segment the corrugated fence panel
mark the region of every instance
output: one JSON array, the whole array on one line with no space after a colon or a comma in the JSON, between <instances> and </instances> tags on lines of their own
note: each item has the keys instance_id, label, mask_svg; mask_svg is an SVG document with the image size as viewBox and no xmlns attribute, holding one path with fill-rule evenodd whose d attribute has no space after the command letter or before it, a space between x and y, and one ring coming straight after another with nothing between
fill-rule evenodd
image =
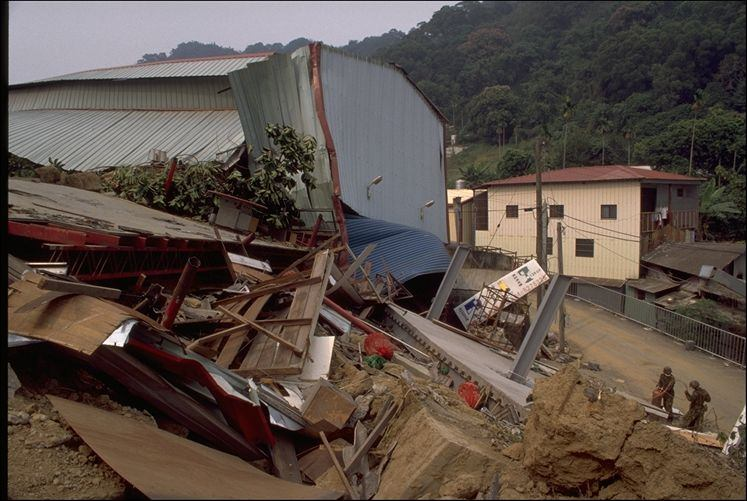
<instances>
[{"instance_id":1,"label":"corrugated fence panel","mask_svg":"<svg viewBox=\"0 0 747 501\"><path fill-rule=\"evenodd\" d=\"M324 93L325 112L335 144L339 165L341 184L341 195L345 203L361 214L386 221L398 222L433 233L444 242L448 240L446 229L446 191L444 175L443 142L443 127L438 117L412 84L397 70L390 66L344 54L324 46L321 55L321 77ZM383 178L382 182L371 189L372 196L368 200L366 187L371 180L380 174ZM420 219L420 208L431 199L435 205L424 210L424 218Z\"/></svg>"},{"instance_id":2,"label":"corrugated fence panel","mask_svg":"<svg viewBox=\"0 0 747 501\"><path fill-rule=\"evenodd\" d=\"M373 278L378 274L382 276L389 272L401 283L422 275L437 273L445 273L450 263L450 257L443 244L436 235L419 229L389 222L361 217L345 217L350 247L356 255L360 254L368 244L376 243L376 247L367 259L371 262L371 277Z\"/></svg>"}]
</instances>

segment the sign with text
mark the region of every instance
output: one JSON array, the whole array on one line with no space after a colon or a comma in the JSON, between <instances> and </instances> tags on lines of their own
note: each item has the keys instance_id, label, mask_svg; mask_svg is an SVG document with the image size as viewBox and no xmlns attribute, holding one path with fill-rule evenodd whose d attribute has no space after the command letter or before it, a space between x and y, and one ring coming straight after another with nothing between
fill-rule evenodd
<instances>
[{"instance_id":1,"label":"sign with text","mask_svg":"<svg viewBox=\"0 0 747 501\"><path fill-rule=\"evenodd\" d=\"M526 295L540 285L548 281L549 277L539 265L536 260L532 259L489 285L487 287L509 292L505 304L509 304ZM478 293L453 309L466 330L476 309L483 311L481 318L473 319L478 322L486 320L497 309L498 304L486 309L480 298L481 294L487 293L486 289Z\"/></svg>"}]
</instances>

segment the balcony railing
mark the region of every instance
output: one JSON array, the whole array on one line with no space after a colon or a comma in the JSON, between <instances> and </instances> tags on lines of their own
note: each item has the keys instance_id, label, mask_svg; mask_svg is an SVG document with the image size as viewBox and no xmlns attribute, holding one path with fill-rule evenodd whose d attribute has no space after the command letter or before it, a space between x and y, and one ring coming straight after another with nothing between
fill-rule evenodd
<instances>
[{"instance_id":1,"label":"balcony railing","mask_svg":"<svg viewBox=\"0 0 747 501\"><path fill-rule=\"evenodd\" d=\"M697 210L691 211L669 211L667 225L679 229L698 229L699 214ZM662 227L659 220L660 212L643 212L641 215L641 234L653 232Z\"/></svg>"}]
</instances>

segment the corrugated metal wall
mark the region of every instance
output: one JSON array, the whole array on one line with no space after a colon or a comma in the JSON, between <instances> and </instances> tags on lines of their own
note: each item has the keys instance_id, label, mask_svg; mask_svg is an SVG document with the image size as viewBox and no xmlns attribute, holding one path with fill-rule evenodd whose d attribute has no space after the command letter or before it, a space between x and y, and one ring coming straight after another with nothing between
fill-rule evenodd
<instances>
[{"instance_id":1,"label":"corrugated metal wall","mask_svg":"<svg viewBox=\"0 0 747 501\"><path fill-rule=\"evenodd\" d=\"M564 212L568 217L559 220L567 227L563 236L564 274L576 276L615 279L639 278L640 230L640 184L636 181L610 182L543 184L543 196L549 204L564 205ZM476 245L499 247L514 251L521 255L536 255L536 221L534 211L526 212L521 209L535 207L535 187L531 185L514 185L502 187L491 187L488 191L488 231L476 231ZM548 237L553 238L553 250L548 259L549 271L555 272L557 268L557 218L549 218ZM594 239L594 257L576 257L576 239ZM617 204L617 220L601 220L601 204ZM506 205L519 205L519 218L505 218Z\"/></svg>"},{"instance_id":2,"label":"corrugated metal wall","mask_svg":"<svg viewBox=\"0 0 747 501\"><path fill-rule=\"evenodd\" d=\"M229 82L226 76L218 77L200 77L173 79L159 79L116 81L85 81L52 83L48 85L10 89L8 96L8 111L61 109L112 110L232 110L236 108L232 92L229 88Z\"/></svg>"},{"instance_id":3,"label":"corrugated metal wall","mask_svg":"<svg viewBox=\"0 0 747 501\"><path fill-rule=\"evenodd\" d=\"M308 46L295 51L292 55L276 54L270 60L253 64L243 69L228 74L247 142L254 147L253 156L259 156L263 147L270 146L264 130L267 123L278 123L292 126L300 135L311 135L317 139L316 165L314 173L317 188L311 192L311 201L298 175L295 197L298 208L331 208L331 198L333 191L329 161L322 129L315 112L310 80L310 58ZM325 221L332 221L332 212L323 214Z\"/></svg>"},{"instance_id":4,"label":"corrugated metal wall","mask_svg":"<svg viewBox=\"0 0 747 501\"><path fill-rule=\"evenodd\" d=\"M214 160L217 153L240 145L243 141L243 133L236 111L111 111L89 110L42 110L12 112L9 117L9 152L45 165L49 157L61 159L67 169L88 170L98 167L137 164L147 161L149 149L154 148L166 151L168 155L189 154L197 156L199 160Z\"/></svg>"},{"instance_id":5,"label":"corrugated metal wall","mask_svg":"<svg viewBox=\"0 0 747 501\"><path fill-rule=\"evenodd\" d=\"M429 231L445 242L448 238L446 227L446 194L443 151L443 126L434 112L417 91L400 72L391 67L364 60L324 47L321 56L321 78L324 91L325 111L334 142L339 164L342 200L356 211L369 217L399 223ZM379 175L383 177L382 182L371 189L372 197L368 200L366 187L371 180ZM434 200L434 206L424 209L424 219L420 219L420 207L430 200Z\"/></svg>"}]
</instances>

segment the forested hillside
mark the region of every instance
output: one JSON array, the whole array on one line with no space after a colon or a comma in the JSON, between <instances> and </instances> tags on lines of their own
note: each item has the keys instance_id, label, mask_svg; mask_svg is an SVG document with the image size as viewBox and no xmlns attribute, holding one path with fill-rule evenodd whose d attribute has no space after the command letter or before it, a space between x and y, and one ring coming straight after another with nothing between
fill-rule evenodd
<instances>
[{"instance_id":1,"label":"forested hillside","mask_svg":"<svg viewBox=\"0 0 747 501\"><path fill-rule=\"evenodd\" d=\"M547 146L542 158L546 168L599 164L642 164L687 174L692 146L692 171L725 186L709 203L720 211L726 207L724 217L744 235L745 93L745 2L508 2L464 2L438 10L429 21L410 31L402 41L376 53L377 57L400 64L450 120L461 141L496 144L492 165L468 165L461 170L471 180L513 176L533 168L535 138L543 137Z\"/></svg>"}]
</instances>

